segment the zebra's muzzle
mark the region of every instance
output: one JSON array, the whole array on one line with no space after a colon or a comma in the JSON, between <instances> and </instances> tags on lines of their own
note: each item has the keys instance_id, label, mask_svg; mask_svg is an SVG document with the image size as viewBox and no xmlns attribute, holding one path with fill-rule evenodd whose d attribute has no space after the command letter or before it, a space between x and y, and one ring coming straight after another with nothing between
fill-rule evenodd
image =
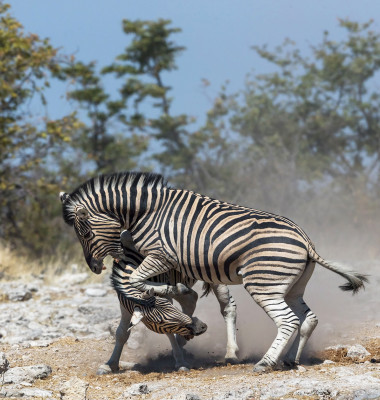
<instances>
[{"instance_id":1,"label":"zebra's muzzle","mask_svg":"<svg viewBox=\"0 0 380 400\"><path fill-rule=\"evenodd\" d=\"M87 263L92 272L96 273L94 274L99 274L101 273L103 269L105 269L103 262L103 259L96 259L90 256L91 257L86 258Z\"/></svg>"},{"instance_id":2,"label":"zebra's muzzle","mask_svg":"<svg viewBox=\"0 0 380 400\"><path fill-rule=\"evenodd\" d=\"M196 317L192 317L192 324L186 326L186 327L191 333L190 335L186 335L184 336L186 340L192 339L194 336L198 336L204 333L207 329L207 325Z\"/></svg>"}]
</instances>

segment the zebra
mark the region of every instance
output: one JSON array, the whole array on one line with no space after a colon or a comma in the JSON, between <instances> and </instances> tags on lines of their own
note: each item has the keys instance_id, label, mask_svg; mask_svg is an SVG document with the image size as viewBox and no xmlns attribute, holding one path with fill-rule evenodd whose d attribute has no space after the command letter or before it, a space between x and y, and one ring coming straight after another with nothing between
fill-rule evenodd
<instances>
[{"instance_id":1,"label":"zebra","mask_svg":"<svg viewBox=\"0 0 380 400\"><path fill-rule=\"evenodd\" d=\"M74 227L82 246L87 263L94 273L101 273L105 255L117 256L121 250L119 234L122 228L130 231L136 248L145 258L130 278L131 285L142 291L154 289L155 293L176 293L176 287L167 285L155 286L146 281L153 276L175 269L188 277L210 283L231 285L242 284L256 303L262 308L277 326L277 334L271 346L254 368L255 372L268 372L278 366L281 356L294 333L297 332L296 338L286 354L284 363L297 368L304 346L318 323L317 318L304 301L303 297L306 285L312 274L316 263L344 277L348 282L339 288L356 293L368 281L365 275L347 269L339 264L325 260L316 253L314 244L302 229L289 219L272 213L232 204L189 191L170 187L161 175L141 172L124 172L98 176L88 180L70 194L62 194L64 220Z\"/></svg>"},{"instance_id":2,"label":"zebra","mask_svg":"<svg viewBox=\"0 0 380 400\"><path fill-rule=\"evenodd\" d=\"M116 332L116 340L113 352L109 360L99 368L99 373L115 372L119 370L120 357L124 346L129 337L131 328L141 320L151 330L158 333L166 333L171 343L176 369L182 371L188 370L189 366L184 358L183 347L189 339L204 332L205 325L195 318L191 318L196 306L198 295L192 288L197 281L180 275L178 271L172 270L167 273L153 277L150 282L167 282L180 288L180 293L173 298L180 303L184 314L180 313L166 298L156 298L154 308L147 306L143 303L139 304L138 299L146 297L138 290L133 288L128 282L131 274L143 260L143 256L134 248L129 231L122 231L121 238L123 253L118 260L114 260L111 277L111 283L117 294L120 303L121 319ZM213 290L220 305L221 312L225 320L227 328L227 351L225 357L225 362L236 363L238 347L236 341L236 304L226 285L206 285L204 289L204 295ZM177 332L177 339L173 334Z\"/></svg>"}]
</instances>

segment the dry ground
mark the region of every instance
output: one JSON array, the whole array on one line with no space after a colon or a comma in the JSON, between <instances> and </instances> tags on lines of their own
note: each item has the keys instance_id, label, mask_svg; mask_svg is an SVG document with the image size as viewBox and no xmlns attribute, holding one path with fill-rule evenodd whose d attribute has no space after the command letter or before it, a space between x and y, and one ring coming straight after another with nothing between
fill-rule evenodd
<instances>
[{"instance_id":1,"label":"dry ground","mask_svg":"<svg viewBox=\"0 0 380 400\"><path fill-rule=\"evenodd\" d=\"M350 376L367 376L380 379L380 327L376 327L377 333L370 324L363 324L354 328L350 341L362 344L372 355L358 362L346 357L347 352L343 350L327 350L310 356L304 370L296 371L277 371L263 375L254 374L249 360L239 365L222 365L209 357L194 360L196 367L189 372L173 372L171 356L165 354L138 366L136 371L122 371L116 374L101 376L96 375L97 368L107 358L113 346L112 339L98 340L63 338L46 347L34 347L26 348L16 345L0 345L0 350L5 352L12 366L24 366L45 363L52 367L53 373L48 379L36 381L32 386L50 390L59 398L60 389L63 383L73 377L77 377L88 383L87 398L92 400L119 399L127 388L132 384L144 382L154 389L151 393L133 396L136 399L177 399L186 398L186 394L196 394L202 399L223 398L239 399L248 398L335 398L338 394L330 393L328 389L307 394L293 394L296 389L309 388L311 379L317 385L324 385L328 388L335 385L341 398L372 398L354 396L341 385L345 374L350 381ZM123 361L139 361L139 351L126 348L123 354ZM281 391L289 380L296 383L295 389L281 395ZM333 364L322 364L325 358L336 362ZM359 381L355 390L360 393L361 388ZM300 382L295 381L298 377ZM378 337L374 338L375 333Z\"/></svg>"}]
</instances>

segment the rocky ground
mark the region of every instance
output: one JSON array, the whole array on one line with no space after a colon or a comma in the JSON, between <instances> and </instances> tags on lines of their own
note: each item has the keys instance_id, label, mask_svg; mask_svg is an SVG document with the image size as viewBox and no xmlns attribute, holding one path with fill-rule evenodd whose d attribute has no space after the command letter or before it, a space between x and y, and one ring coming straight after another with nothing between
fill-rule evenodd
<instances>
[{"instance_id":1,"label":"rocky ground","mask_svg":"<svg viewBox=\"0 0 380 400\"><path fill-rule=\"evenodd\" d=\"M331 319L319 326L316 336L324 337L308 349L304 365L297 370L277 371L263 375L253 374L252 368L272 339L273 329L269 334L265 324L257 323L264 328L263 345L257 344L257 353L251 354L245 350L244 340L253 339L244 322L244 307L237 301L240 322L238 336L242 344L242 364L226 365L221 362L225 339L216 340L218 331L224 328L214 299L205 312L201 303L200 316L210 327L204 336L192 340L188 347L188 359L194 367L190 372L174 372L168 339L163 336L149 332L143 327L135 328L122 356L128 368L114 375L97 375L97 370L109 357L113 347L113 335L119 312L117 299L106 279L97 283L88 283L88 273L73 273L62 276L53 284L44 282L43 277L36 277L27 283L3 278L0 282L0 398L61 399L65 400L88 399L94 400L119 399L173 399L178 400L217 399L371 399L380 398L380 356L379 279L375 278L363 297L355 299L356 311L366 316L359 321L348 297L342 297L344 303L339 305L339 313L347 313L349 307L353 317L345 324L333 329ZM216 328L212 327L210 311L220 321Z\"/></svg>"}]
</instances>

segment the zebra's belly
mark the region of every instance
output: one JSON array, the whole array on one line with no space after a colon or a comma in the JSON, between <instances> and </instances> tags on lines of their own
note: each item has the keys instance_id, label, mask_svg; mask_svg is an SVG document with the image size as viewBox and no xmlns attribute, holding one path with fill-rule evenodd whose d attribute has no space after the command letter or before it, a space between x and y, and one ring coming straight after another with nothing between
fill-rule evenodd
<instances>
[{"instance_id":1,"label":"zebra's belly","mask_svg":"<svg viewBox=\"0 0 380 400\"><path fill-rule=\"evenodd\" d=\"M231 266L226 266L222 264L215 265L211 264L204 265L196 264L182 263L179 265L179 269L183 275L187 276L193 279L203 281L209 283L218 284L235 285L242 284L242 278L239 274L238 276L239 266L237 263L231 269Z\"/></svg>"}]
</instances>

